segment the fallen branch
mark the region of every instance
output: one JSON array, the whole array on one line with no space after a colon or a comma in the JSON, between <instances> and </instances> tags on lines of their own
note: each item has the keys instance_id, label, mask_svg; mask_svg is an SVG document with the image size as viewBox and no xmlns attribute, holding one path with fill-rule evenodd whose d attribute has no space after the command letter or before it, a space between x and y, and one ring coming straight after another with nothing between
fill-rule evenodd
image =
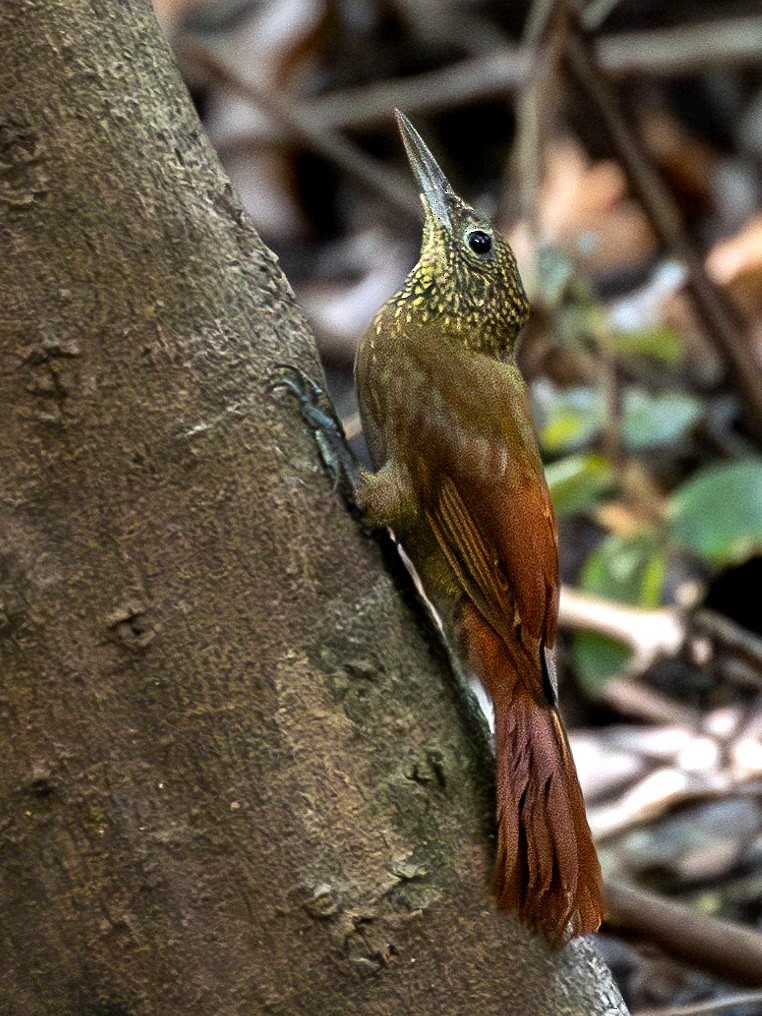
<instances>
[{"instance_id":1,"label":"fallen branch","mask_svg":"<svg viewBox=\"0 0 762 1016\"><path fill-rule=\"evenodd\" d=\"M744 664L743 673L736 675L738 683L762 689L762 639L723 615L704 608L688 610L674 606L646 609L625 605L586 593L568 586L562 586L559 610L559 625L577 630L587 630L623 643L633 654L626 671L628 681L644 673L658 660L685 653L695 661L704 663L720 650Z\"/></svg>"},{"instance_id":2,"label":"fallen branch","mask_svg":"<svg viewBox=\"0 0 762 1016\"><path fill-rule=\"evenodd\" d=\"M762 986L762 934L717 919L699 914L692 908L616 882L607 881L605 889L609 912L607 924L611 928L645 937L672 957L736 983L757 987Z\"/></svg>"},{"instance_id":3,"label":"fallen branch","mask_svg":"<svg viewBox=\"0 0 762 1016\"><path fill-rule=\"evenodd\" d=\"M643 673L659 658L675 656L683 649L686 638L685 616L678 608L670 607L649 610L625 605L601 598L564 585L561 591L559 611L559 622L561 626L592 631L623 643L634 652L628 672Z\"/></svg>"}]
</instances>

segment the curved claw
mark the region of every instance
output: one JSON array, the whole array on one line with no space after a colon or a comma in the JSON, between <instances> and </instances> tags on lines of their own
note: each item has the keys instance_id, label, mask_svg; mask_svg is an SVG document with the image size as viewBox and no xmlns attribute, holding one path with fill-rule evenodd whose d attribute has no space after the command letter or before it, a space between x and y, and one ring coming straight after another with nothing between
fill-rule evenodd
<instances>
[{"instance_id":1,"label":"curved claw","mask_svg":"<svg viewBox=\"0 0 762 1016\"><path fill-rule=\"evenodd\" d=\"M331 477L333 491L340 487L350 503L354 505L358 478L356 463L346 443L343 429L326 395L318 384L300 368L289 364L276 364L275 368L279 373L268 380L267 391L284 389L292 393L298 400L303 418L312 428L321 458Z\"/></svg>"},{"instance_id":2,"label":"curved claw","mask_svg":"<svg viewBox=\"0 0 762 1016\"><path fill-rule=\"evenodd\" d=\"M296 366L284 363L276 363L273 368L279 374L271 376L266 385L267 391L273 391L282 388L288 389L298 396L303 397L306 389L310 390L312 400L316 401L323 397L324 393L317 383L305 372Z\"/></svg>"}]
</instances>

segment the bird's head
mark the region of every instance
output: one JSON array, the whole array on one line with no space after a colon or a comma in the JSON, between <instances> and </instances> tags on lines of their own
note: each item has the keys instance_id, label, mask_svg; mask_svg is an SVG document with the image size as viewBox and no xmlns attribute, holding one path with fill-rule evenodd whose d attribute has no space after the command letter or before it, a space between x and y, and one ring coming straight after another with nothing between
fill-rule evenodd
<instances>
[{"instance_id":1,"label":"bird's head","mask_svg":"<svg viewBox=\"0 0 762 1016\"><path fill-rule=\"evenodd\" d=\"M396 110L397 121L411 166L419 184L425 212L425 220L420 259L398 295L398 303L417 320L435 321L443 333L459 338L470 348L501 357L512 354L521 328L528 318L529 308L513 252L507 241L486 218L457 196L428 148L408 118Z\"/></svg>"}]
</instances>

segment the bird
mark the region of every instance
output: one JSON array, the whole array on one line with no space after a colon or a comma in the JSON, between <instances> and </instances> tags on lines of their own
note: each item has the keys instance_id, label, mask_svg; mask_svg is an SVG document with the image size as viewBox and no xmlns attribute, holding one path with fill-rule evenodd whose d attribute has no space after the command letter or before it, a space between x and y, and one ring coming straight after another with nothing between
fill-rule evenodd
<instances>
[{"instance_id":1,"label":"bird","mask_svg":"<svg viewBox=\"0 0 762 1016\"><path fill-rule=\"evenodd\" d=\"M420 258L399 290L379 309L358 347L354 372L360 413L373 470L354 468L327 412L319 408L320 387L295 371L277 383L296 391L315 430L324 460L351 487L351 499L368 528L390 528L415 570L461 669L483 685L494 706L495 776L497 844L493 884L498 909L511 912L558 949L576 935L597 931L604 916L601 870L586 817L583 797L559 708L553 655L560 585L556 523L528 403L527 387L516 361L520 332L530 313L513 249L496 227L457 195L412 122L397 109L396 119L423 204L424 222Z\"/></svg>"}]
</instances>

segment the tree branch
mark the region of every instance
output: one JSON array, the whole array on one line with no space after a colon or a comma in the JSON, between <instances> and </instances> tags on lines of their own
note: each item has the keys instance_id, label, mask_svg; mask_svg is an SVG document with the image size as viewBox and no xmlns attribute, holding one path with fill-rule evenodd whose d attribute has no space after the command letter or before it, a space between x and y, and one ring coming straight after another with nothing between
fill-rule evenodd
<instances>
[{"instance_id":1,"label":"tree branch","mask_svg":"<svg viewBox=\"0 0 762 1016\"><path fill-rule=\"evenodd\" d=\"M673 957L737 983L757 987L762 986L762 934L732 924L699 914L694 909L607 879L606 894L609 910L609 924L620 931L629 931L645 937Z\"/></svg>"},{"instance_id":2,"label":"tree branch","mask_svg":"<svg viewBox=\"0 0 762 1016\"><path fill-rule=\"evenodd\" d=\"M329 131L374 129L389 123L392 110L396 105L412 115L437 112L513 93L525 86L532 72L532 51L524 47L505 45L494 51L466 59L437 70L329 94L298 102L296 115L315 130ZM593 44L600 69L613 80L639 76L673 76L693 73L700 74L717 65L728 67L758 66L762 56L762 17L757 16L689 24L673 28L602 36ZM252 138L271 141L281 136L265 125L250 132Z\"/></svg>"}]
</instances>

